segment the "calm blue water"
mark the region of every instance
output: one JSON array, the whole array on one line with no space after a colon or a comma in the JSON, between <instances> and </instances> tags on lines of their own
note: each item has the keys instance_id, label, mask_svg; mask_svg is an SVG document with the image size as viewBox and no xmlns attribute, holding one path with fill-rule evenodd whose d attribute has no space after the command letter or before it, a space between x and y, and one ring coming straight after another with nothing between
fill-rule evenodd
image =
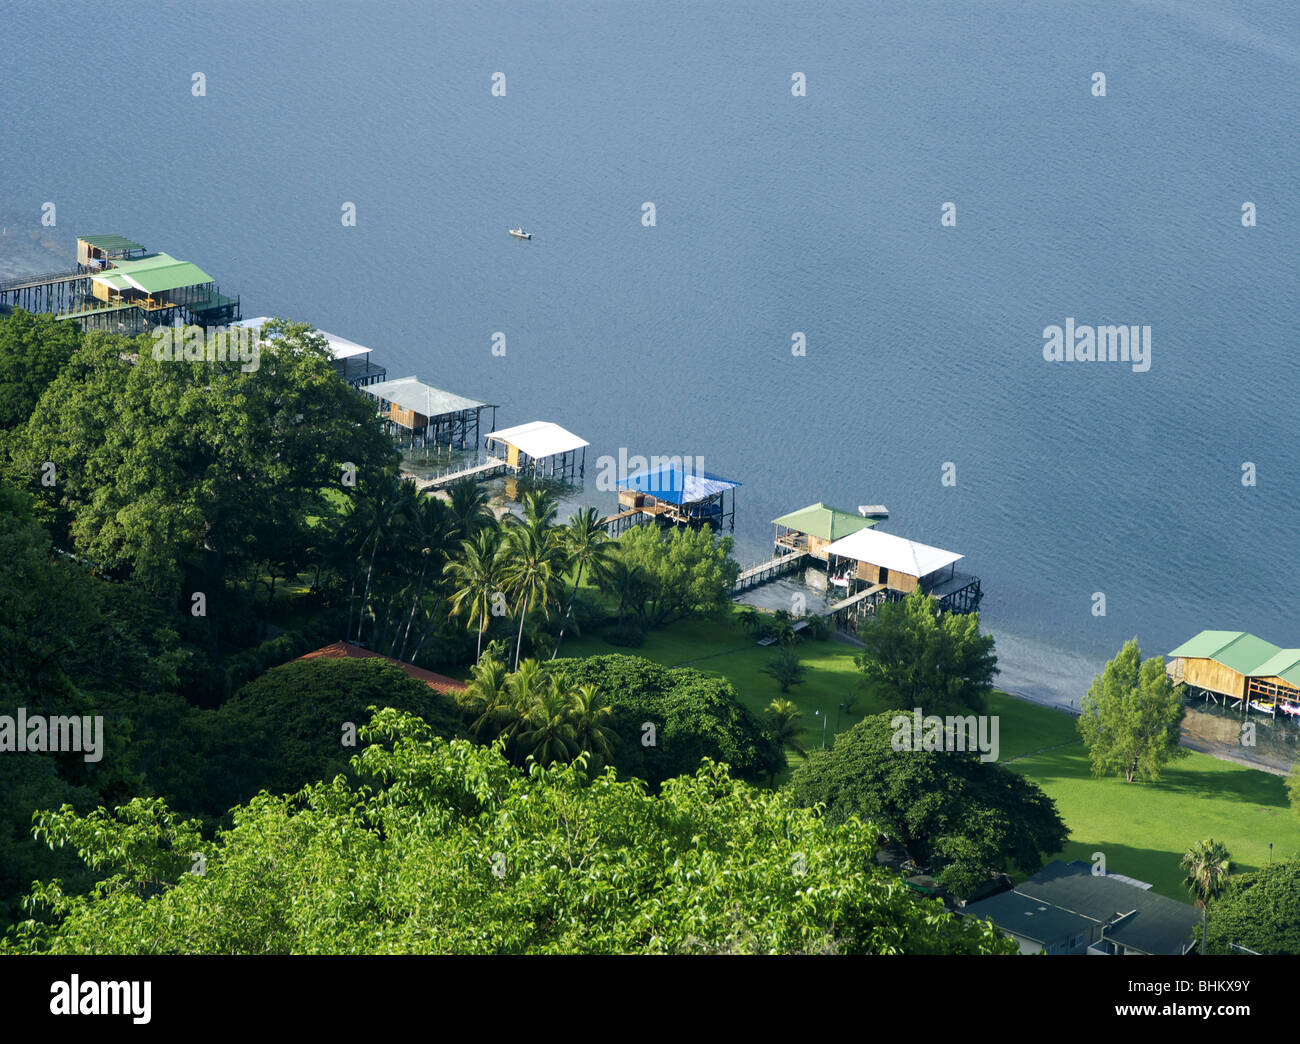
<instances>
[{"instance_id":1,"label":"calm blue water","mask_svg":"<svg viewBox=\"0 0 1300 1044\"><path fill-rule=\"evenodd\" d=\"M1300 645L1296 377L1299 7L1291 3L1151 4L905 3L208 4L0 5L1 47L0 257L54 200L63 251L79 232L119 232L198 263L243 297L245 315L288 314L374 347L392 377L415 373L434 384L502 404L501 425L551 418L590 439L587 478L599 453L698 454L708 469L742 480L736 533L742 559L767 551L771 517L814 501L888 504L891 531L964 552L986 586L985 610L1013 683L1075 690L1128 636L1161 653L1202 627L1245 628L1281 644ZM1151 325L1152 369L1043 362L1042 329L1065 321ZM957 228L939 227L943 202L957 203ZM1244 200L1258 205L1259 227L1240 226ZM792 72L807 74L808 97L791 97ZM1108 97L1091 96L1090 75L1106 72ZM341 226L342 202L357 204L357 228ZM1258 466L1258 487L1241 486L1242 462ZM520 244L504 232L522 222L537 238ZM507 334L506 358L490 355L492 332ZM192 72L207 74L207 97L191 96ZM791 356L792 332L807 334L807 357ZM495 71L507 74L506 98L490 94ZM641 226L644 201L656 203L657 226ZM943 462L956 463L956 487L940 484ZM1106 617L1091 615L1094 591L1107 595Z\"/></svg>"}]
</instances>

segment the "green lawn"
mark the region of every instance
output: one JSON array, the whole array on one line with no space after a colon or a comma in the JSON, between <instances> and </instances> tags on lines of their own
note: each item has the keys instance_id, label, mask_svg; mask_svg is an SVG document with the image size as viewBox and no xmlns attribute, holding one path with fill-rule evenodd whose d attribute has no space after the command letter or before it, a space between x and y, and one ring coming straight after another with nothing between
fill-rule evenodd
<instances>
[{"instance_id":1,"label":"green lawn","mask_svg":"<svg viewBox=\"0 0 1300 1044\"><path fill-rule=\"evenodd\" d=\"M1009 766L1033 779L1056 803L1072 834L1060 858L1091 860L1093 852L1104 852L1107 870L1150 882L1157 892L1187 902L1179 864L1183 852L1196 841L1211 837L1226 844L1239 871L1256 869L1269 859L1268 842L1274 842L1273 859L1289 858L1300 854L1300 819L1290 811L1281 777L1195 752L1165 769L1158 783L1125 783L1121 777L1093 779L1087 754L1082 742L1028 757Z\"/></svg>"}]
</instances>

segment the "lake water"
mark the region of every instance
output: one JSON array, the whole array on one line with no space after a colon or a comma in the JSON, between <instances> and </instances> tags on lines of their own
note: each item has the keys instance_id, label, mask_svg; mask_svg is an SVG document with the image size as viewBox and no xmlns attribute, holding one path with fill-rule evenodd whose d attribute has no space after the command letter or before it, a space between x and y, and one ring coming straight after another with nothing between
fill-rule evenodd
<instances>
[{"instance_id":1,"label":"lake water","mask_svg":"<svg viewBox=\"0 0 1300 1044\"><path fill-rule=\"evenodd\" d=\"M1250 630L1280 645L1300 645L1296 352L1300 5L1276 4L772 3L348 4L324 2L190 5L0 4L5 67L0 75L0 263L7 270L71 250L76 234L116 232L197 263L243 299L244 315L288 314L372 347L390 372L498 403L501 426L549 418L588 438L588 488L600 454L685 454L740 482L735 535L742 560L768 552L773 517L812 502L888 505L888 531L963 552L984 586L984 619L997 635L1009 685L1077 697L1104 659L1134 634L1152 656L1206 627ZM1151 366L1045 362L1044 328L1067 322L1151 326ZM57 204L57 226L39 229L43 202ZM944 203L956 203L957 227L940 224ZM1257 227L1240 222L1245 201L1257 205ZM529 243L505 235L520 223L536 235ZM1095 71L1106 73L1106 97L1092 95ZM1257 485L1242 486L1243 463L1255 464ZM792 95L793 73L805 74L806 97ZM506 356L491 354L496 331L506 334ZM206 96L192 95L193 73L205 74ZM356 227L339 220L347 202L356 204Z\"/></svg>"}]
</instances>

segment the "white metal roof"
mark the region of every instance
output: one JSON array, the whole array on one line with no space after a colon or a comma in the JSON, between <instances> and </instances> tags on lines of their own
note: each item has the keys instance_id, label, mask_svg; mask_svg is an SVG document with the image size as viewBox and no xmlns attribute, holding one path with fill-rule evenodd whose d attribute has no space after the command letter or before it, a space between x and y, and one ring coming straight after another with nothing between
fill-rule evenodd
<instances>
[{"instance_id":1,"label":"white metal roof","mask_svg":"<svg viewBox=\"0 0 1300 1044\"><path fill-rule=\"evenodd\" d=\"M491 405L433 387L412 376L363 386L360 390L377 398L392 402L403 408L430 418Z\"/></svg>"},{"instance_id":2,"label":"white metal roof","mask_svg":"<svg viewBox=\"0 0 1300 1044\"><path fill-rule=\"evenodd\" d=\"M873 529L863 529L827 545L826 552L883 567L891 571L918 577L924 577L961 559L963 555L937 548Z\"/></svg>"},{"instance_id":3,"label":"white metal roof","mask_svg":"<svg viewBox=\"0 0 1300 1044\"><path fill-rule=\"evenodd\" d=\"M531 458L542 458L568 452L589 445L586 441L558 425L551 422L536 421L489 433L486 438L488 442L497 441L514 446Z\"/></svg>"},{"instance_id":4,"label":"white metal roof","mask_svg":"<svg viewBox=\"0 0 1300 1044\"><path fill-rule=\"evenodd\" d=\"M372 349L325 331L317 329L315 333L323 337L328 341L334 359L341 360L370 353ZM260 330L264 325L270 321L271 317L264 316L250 319L241 320L231 324L232 326L247 327Z\"/></svg>"}]
</instances>

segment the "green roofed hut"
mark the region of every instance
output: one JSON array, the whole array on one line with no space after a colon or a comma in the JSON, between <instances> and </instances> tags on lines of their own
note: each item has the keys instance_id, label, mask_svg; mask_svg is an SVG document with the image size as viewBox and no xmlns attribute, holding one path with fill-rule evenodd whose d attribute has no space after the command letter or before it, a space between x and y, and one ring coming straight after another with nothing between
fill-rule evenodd
<instances>
[{"instance_id":1,"label":"green roofed hut","mask_svg":"<svg viewBox=\"0 0 1300 1044\"><path fill-rule=\"evenodd\" d=\"M858 531L876 526L879 520L852 513L819 502L772 520L776 528L775 541L777 553L804 552L823 562L827 561L826 547L833 542Z\"/></svg>"},{"instance_id":2,"label":"green roofed hut","mask_svg":"<svg viewBox=\"0 0 1300 1044\"><path fill-rule=\"evenodd\" d=\"M147 252L145 246L119 235L78 236L77 243L77 262L79 270L97 271L106 267L112 262L141 257Z\"/></svg>"},{"instance_id":3,"label":"green roofed hut","mask_svg":"<svg viewBox=\"0 0 1300 1044\"><path fill-rule=\"evenodd\" d=\"M1261 638L1242 631L1204 630L1167 654L1171 659L1166 668L1174 684L1186 684L1191 694L1201 696L1205 701L1239 706L1244 702L1249 710L1274 715L1280 711L1293 719L1300 718L1300 650L1281 648Z\"/></svg>"},{"instance_id":4,"label":"green roofed hut","mask_svg":"<svg viewBox=\"0 0 1300 1044\"><path fill-rule=\"evenodd\" d=\"M90 276L90 297L81 308L71 310L61 318L84 318L96 311L115 312L134 309L152 324L167 325L178 319L196 325L220 325L240 319L239 299L225 296L220 293L212 277L196 265L161 252L138 258L113 260L110 266Z\"/></svg>"},{"instance_id":5,"label":"green roofed hut","mask_svg":"<svg viewBox=\"0 0 1300 1044\"><path fill-rule=\"evenodd\" d=\"M1245 697L1247 675L1280 652L1278 647L1247 632L1218 630L1204 630L1169 653L1171 660L1166 669L1174 682L1185 684L1217 704L1222 697L1231 702L1241 702Z\"/></svg>"}]
</instances>

